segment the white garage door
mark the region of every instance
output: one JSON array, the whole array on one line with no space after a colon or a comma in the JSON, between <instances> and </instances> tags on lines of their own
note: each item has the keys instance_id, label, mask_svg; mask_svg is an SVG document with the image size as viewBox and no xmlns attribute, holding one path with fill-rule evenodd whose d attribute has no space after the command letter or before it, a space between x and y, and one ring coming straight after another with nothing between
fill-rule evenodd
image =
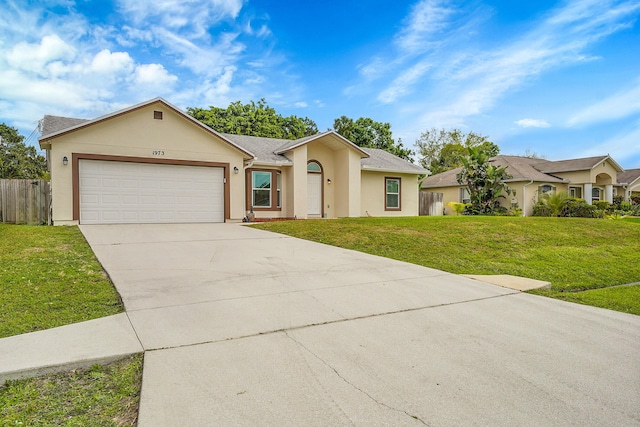
<instances>
[{"instance_id":1,"label":"white garage door","mask_svg":"<svg viewBox=\"0 0 640 427\"><path fill-rule=\"evenodd\" d=\"M79 160L80 224L154 223L224 222L224 168L92 160Z\"/></svg>"}]
</instances>

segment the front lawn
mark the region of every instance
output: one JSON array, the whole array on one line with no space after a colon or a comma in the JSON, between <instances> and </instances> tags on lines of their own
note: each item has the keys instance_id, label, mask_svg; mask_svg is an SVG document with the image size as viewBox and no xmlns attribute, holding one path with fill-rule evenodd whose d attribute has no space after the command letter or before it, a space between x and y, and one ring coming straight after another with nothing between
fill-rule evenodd
<instances>
[{"instance_id":1,"label":"front lawn","mask_svg":"<svg viewBox=\"0 0 640 427\"><path fill-rule=\"evenodd\" d=\"M117 293L83 236L77 227L57 227L14 225L0 223L0 302L0 337L36 331L106 316L122 312L123 308Z\"/></svg>"},{"instance_id":2,"label":"front lawn","mask_svg":"<svg viewBox=\"0 0 640 427\"><path fill-rule=\"evenodd\" d=\"M262 223L254 227L404 261L459 274L508 274L549 281L553 289L534 293L640 315L640 286L606 289L618 285L640 282L640 225L637 221L623 220L604 220L573 218L541 218L446 216L441 217L367 218L353 218L333 220L315 220ZM596 291L581 292L592 289L600 289Z\"/></svg>"},{"instance_id":3,"label":"front lawn","mask_svg":"<svg viewBox=\"0 0 640 427\"><path fill-rule=\"evenodd\" d=\"M5 386L0 387L0 426L116 426L120 427L136 425L142 374L142 355L137 355L130 358L121 360L105 366L96 365L88 369L83 369L35 378L8 382Z\"/></svg>"},{"instance_id":4,"label":"front lawn","mask_svg":"<svg viewBox=\"0 0 640 427\"><path fill-rule=\"evenodd\" d=\"M0 223L0 337L15 335L116 314L123 311L119 296L78 228L11 225ZM142 371L142 354L104 367L96 366L92 368L10 382L0 387L0 425L50 426L55 425L132 426L136 423Z\"/></svg>"}]
</instances>

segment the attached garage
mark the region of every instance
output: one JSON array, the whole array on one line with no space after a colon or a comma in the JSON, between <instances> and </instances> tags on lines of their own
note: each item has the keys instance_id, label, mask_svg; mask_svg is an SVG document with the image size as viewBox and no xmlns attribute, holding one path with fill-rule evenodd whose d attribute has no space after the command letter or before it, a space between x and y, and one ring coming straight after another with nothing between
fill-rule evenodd
<instances>
[{"instance_id":1,"label":"attached garage","mask_svg":"<svg viewBox=\"0 0 640 427\"><path fill-rule=\"evenodd\" d=\"M224 167L218 167L132 162L86 159L78 159L79 223L84 224L153 223L175 223L224 222L225 216Z\"/></svg>"}]
</instances>

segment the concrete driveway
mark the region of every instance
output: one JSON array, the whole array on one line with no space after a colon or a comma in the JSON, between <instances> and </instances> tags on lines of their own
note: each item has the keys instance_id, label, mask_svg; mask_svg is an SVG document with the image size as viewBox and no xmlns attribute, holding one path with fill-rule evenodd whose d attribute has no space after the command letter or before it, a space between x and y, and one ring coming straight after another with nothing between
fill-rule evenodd
<instances>
[{"instance_id":1,"label":"concrete driveway","mask_svg":"<svg viewBox=\"0 0 640 427\"><path fill-rule=\"evenodd\" d=\"M133 327L146 351L138 426L209 425L420 425L443 426L476 425L640 425L640 317L533 296L435 270L248 228L237 224L176 225L80 226L86 237L121 294Z\"/></svg>"}]
</instances>

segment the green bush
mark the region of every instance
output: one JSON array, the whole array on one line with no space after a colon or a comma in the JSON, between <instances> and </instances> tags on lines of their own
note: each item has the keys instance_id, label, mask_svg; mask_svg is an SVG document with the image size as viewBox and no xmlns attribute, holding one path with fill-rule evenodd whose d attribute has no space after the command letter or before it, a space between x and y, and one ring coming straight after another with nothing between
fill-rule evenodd
<instances>
[{"instance_id":1,"label":"green bush","mask_svg":"<svg viewBox=\"0 0 640 427\"><path fill-rule=\"evenodd\" d=\"M552 216L551 215L551 210L547 205L547 204L542 201L539 201L534 205L533 210L533 216L548 217Z\"/></svg>"},{"instance_id":2,"label":"green bush","mask_svg":"<svg viewBox=\"0 0 640 427\"><path fill-rule=\"evenodd\" d=\"M575 217L590 218L594 218L598 217L598 210L596 206L587 204L585 200L581 199L569 199L564 206L561 213L561 216L566 217Z\"/></svg>"}]
</instances>

